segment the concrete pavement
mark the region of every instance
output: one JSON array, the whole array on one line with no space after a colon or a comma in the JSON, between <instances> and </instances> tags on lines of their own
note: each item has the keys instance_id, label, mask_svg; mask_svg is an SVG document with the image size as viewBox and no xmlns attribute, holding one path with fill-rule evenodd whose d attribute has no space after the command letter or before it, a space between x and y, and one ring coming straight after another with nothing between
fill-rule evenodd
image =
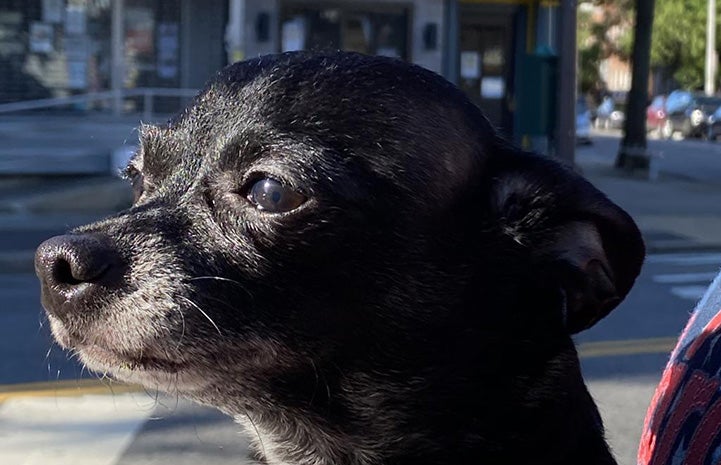
<instances>
[{"instance_id":1,"label":"concrete pavement","mask_svg":"<svg viewBox=\"0 0 721 465\"><path fill-rule=\"evenodd\" d=\"M103 175L108 173L111 168L113 153L118 148L128 144L135 144L137 137L136 129L141 122L136 117L99 114L48 113L23 115L10 114L0 115L0 176L65 175Z\"/></svg>"},{"instance_id":2,"label":"concrete pavement","mask_svg":"<svg viewBox=\"0 0 721 465\"><path fill-rule=\"evenodd\" d=\"M654 161L655 179L650 180L642 174L619 171L613 167L620 140L620 134L594 133L592 145L579 147L576 153L576 161L580 170L590 181L632 215L644 235L648 251L657 253L680 251L721 249L721 177L695 176L693 171L682 171L660 157ZM668 142L670 144L688 144L690 150L717 150L721 145L690 141ZM706 171L716 170L721 163L716 163Z\"/></svg>"}]
</instances>

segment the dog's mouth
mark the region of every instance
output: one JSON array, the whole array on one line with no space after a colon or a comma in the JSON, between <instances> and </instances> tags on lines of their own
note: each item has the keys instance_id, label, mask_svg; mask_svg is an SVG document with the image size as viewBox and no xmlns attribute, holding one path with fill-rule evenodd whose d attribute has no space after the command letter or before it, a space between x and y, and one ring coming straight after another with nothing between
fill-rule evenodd
<instances>
[{"instance_id":1,"label":"dog's mouth","mask_svg":"<svg viewBox=\"0 0 721 465\"><path fill-rule=\"evenodd\" d=\"M121 371L157 371L167 373L177 373L182 371L187 367L188 363L183 361L173 360L168 357L160 356L143 352L132 353L120 352L102 347L96 344L76 346L76 351L80 354L81 358L86 365L95 371L108 370L112 372Z\"/></svg>"},{"instance_id":2,"label":"dog's mouth","mask_svg":"<svg viewBox=\"0 0 721 465\"><path fill-rule=\"evenodd\" d=\"M188 367L189 362L183 359L179 354L173 355L171 349L163 350L160 342L151 337L147 337L142 341L124 338L104 325L100 328L86 328L82 330L66 326L58 319L50 315L49 319L52 332L59 345L63 348L76 352L84 364L93 371L103 373L134 372L145 371L150 372L177 373L182 371Z\"/></svg>"}]
</instances>

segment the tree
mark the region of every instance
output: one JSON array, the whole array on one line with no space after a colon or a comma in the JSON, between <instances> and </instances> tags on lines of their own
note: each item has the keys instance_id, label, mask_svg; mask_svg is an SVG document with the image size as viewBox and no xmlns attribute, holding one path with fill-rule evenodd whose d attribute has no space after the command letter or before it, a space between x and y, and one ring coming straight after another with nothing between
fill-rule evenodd
<instances>
[{"instance_id":1,"label":"tree","mask_svg":"<svg viewBox=\"0 0 721 465\"><path fill-rule=\"evenodd\" d=\"M602 51L602 45L596 36L592 33L593 23L593 17L591 12L587 10L579 10L577 22L578 66L579 71L578 80L581 93L585 94L597 92L601 88L600 67Z\"/></svg>"},{"instance_id":2,"label":"tree","mask_svg":"<svg viewBox=\"0 0 721 465\"><path fill-rule=\"evenodd\" d=\"M617 56L622 59L629 59L631 52L634 0L595 0L587 2L583 2L579 8L577 23L577 34L579 70L579 85L581 93L591 93L599 100L605 88L600 76L600 65L603 60L613 55Z\"/></svg>"},{"instance_id":3,"label":"tree","mask_svg":"<svg viewBox=\"0 0 721 465\"><path fill-rule=\"evenodd\" d=\"M619 150L615 165L619 167L634 169L639 168L649 170L650 159L647 149L645 114L650 66L650 55L653 19L654 19L654 0L637 0L636 9L635 32L633 41L632 62L632 83L627 99L628 104L624 126L624 135Z\"/></svg>"},{"instance_id":4,"label":"tree","mask_svg":"<svg viewBox=\"0 0 721 465\"><path fill-rule=\"evenodd\" d=\"M654 39L651 48L651 66L667 68L674 79L682 88L691 89L702 89L704 82L704 73L706 38L706 26L707 5L706 1L696 0L656 0L656 10L654 18L653 35ZM721 45L721 39L717 37L716 49Z\"/></svg>"}]
</instances>

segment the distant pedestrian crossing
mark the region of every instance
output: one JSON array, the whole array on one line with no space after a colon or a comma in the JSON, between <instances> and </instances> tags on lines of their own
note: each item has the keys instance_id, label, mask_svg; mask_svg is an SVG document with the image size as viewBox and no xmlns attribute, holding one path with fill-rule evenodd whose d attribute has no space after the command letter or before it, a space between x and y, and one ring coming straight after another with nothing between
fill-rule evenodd
<instances>
[{"instance_id":1,"label":"distant pedestrian crossing","mask_svg":"<svg viewBox=\"0 0 721 465\"><path fill-rule=\"evenodd\" d=\"M721 253L681 253L677 254L659 254L649 255L646 259L646 263L663 266L664 272L654 274L651 278L654 283L666 286L670 294L681 299L695 302L702 298L710 284L721 269Z\"/></svg>"}]
</instances>

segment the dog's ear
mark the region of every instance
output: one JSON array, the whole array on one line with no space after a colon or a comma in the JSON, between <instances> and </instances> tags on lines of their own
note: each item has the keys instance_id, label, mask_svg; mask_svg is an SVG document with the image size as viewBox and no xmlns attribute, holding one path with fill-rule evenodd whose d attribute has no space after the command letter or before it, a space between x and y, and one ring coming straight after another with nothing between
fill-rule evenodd
<instances>
[{"instance_id":1,"label":"dog's ear","mask_svg":"<svg viewBox=\"0 0 721 465\"><path fill-rule=\"evenodd\" d=\"M543 287L556 286L564 296L565 304L564 320L569 333L576 333L590 327L616 307L630 290L640 270L645 252L641 234L631 217L583 178L569 169L544 157L509 150L502 156L495 156L489 165L493 220L501 229L501 234L513 241L530 260L529 266L536 268Z\"/></svg>"}]
</instances>

